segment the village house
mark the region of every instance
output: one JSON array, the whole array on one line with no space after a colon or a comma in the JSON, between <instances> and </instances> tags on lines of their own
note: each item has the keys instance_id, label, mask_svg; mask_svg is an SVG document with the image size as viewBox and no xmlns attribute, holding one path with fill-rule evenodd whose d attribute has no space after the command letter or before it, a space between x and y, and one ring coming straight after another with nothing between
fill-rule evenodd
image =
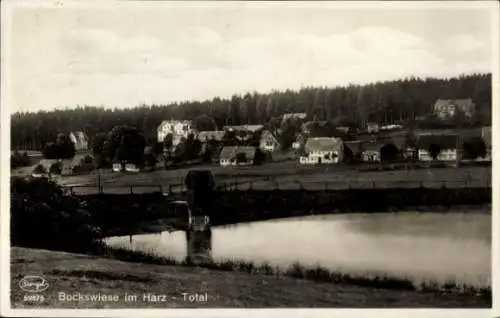
<instances>
[{"instance_id":1,"label":"village house","mask_svg":"<svg viewBox=\"0 0 500 318\"><path fill-rule=\"evenodd\" d=\"M376 141L372 141L374 142L366 142L362 144L361 156L361 160L364 162L381 162L381 150L384 145L384 143Z\"/></svg>"},{"instance_id":2,"label":"village house","mask_svg":"<svg viewBox=\"0 0 500 318\"><path fill-rule=\"evenodd\" d=\"M475 111L475 105L470 97L469 99L451 99L447 100L439 99L436 102L434 106L434 112L437 117L441 119L449 119L456 115L459 111L460 112L465 115L466 118L471 118Z\"/></svg>"},{"instance_id":3,"label":"village house","mask_svg":"<svg viewBox=\"0 0 500 318\"><path fill-rule=\"evenodd\" d=\"M280 144L278 138L271 132L267 130L262 132L260 143L260 149L264 151L271 152L272 152L280 148Z\"/></svg>"},{"instance_id":4,"label":"village house","mask_svg":"<svg viewBox=\"0 0 500 318\"><path fill-rule=\"evenodd\" d=\"M300 149L304 148L307 141L307 137L303 134L299 134L296 139L292 144L292 149L296 150L300 150Z\"/></svg>"},{"instance_id":5,"label":"village house","mask_svg":"<svg viewBox=\"0 0 500 318\"><path fill-rule=\"evenodd\" d=\"M256 147L242 146L227 146L222 149L219 155L219 161L221 166L225 167L225 166L248 165L253 165L257 149Z\"/></svg>"},{"instance_id":6,"label":"village house","mask_svg":"<svg viewBox=\"0 0 500 318\"><path fill-rule=\"evenodd\" d=\"M360 161L361 161L362 147L363 141L359 140L354 140L350 141L345 141L344 144L344 161L348 162L349 163L356 163Z\"/></svg>"},{"instance_id":7,"label":"village house","mask_svg":"<svg viewBox=\"0 0 500 318\"><path fill-rule=\"evenodd\" d=\"M301 126L301 132L306 135L311 135L313 132L314 128L322 127L326 127L330 124L329 123L328 121L306 121L308 122L304 122Z\"/></svg>"},{"instance_id":8,"label":"village house","mask_svg":"<svg viewBox=\"0 0 500 318\"><path fill-rule=\"evenodd\" d=\"M262 132L265 126L261 125L236 125L234 126L226 126L222 129L227 132L227 131L231 131L236 133L236 137L239 141L243 143L248 141L251 140L257 136L258 137Z\"/></svg>"},{"instance_id":9,"label":"village house","mask_svg":"<svg viewBox=\"0 0 500 318\"><path fill-rule=\"evenodd\" d=\"M299 162L302 164L323 164L338 163L342 161L344 153L343 144L342 140L340 138L326 137L318 137L316 138L308 138L305 147L305 155L300 157Z\"/></svg>"},{"instance_id":10,"label":"village house","mask_svg":"<svg viewBox=\"0 0 500 318\"><path fill-rule=\"evenodd\" d=\"M135 164L131 163L126 163L125 166L125 171L128 172L133 172L135 173L140 172L140 168Z\"/></svg>"},{"instance_id":11,"label":"village house","mask_svg":"<svg viewBox=\"0 0 500 318\"><path fill-rule=\"evenodd\" d=\"M307 113L287 113L282 116L282 123L286 122L287 120L292 119L305 120L307 116Z\"/></svg>"},{"instance_id":12,"label":"village house","mask_svg":"<svg viewBox=\"0 0 500 318\"><path fill-rule=\"evenodd\" d=\"M210 141L221 142L223 141L224 136L225 132L223 131L202 131L198 133L197 138L201 143L206 143Z\"/></svg>"},{"instance_id":13,"label":"village house","mask_svg":"<svg viewBox=\"0 0 500 318\"><path fill-rule=\"evenodd\" d=\"M449 134L427 134L418 136L416 147L418 151L418 160L423 161L433 161L433 151L437 161L459 162L461 158L463 143L462 139L459 135Z\"/></svg>"},{"instance_id":14,"label":"village house","mask_svg":"<svg viewBox=\"0 0 500 318\"><path fill-rule=\"evenodd\" d=\"M124 169L124 164L119 162L116 162L112 164L112 171L115 172L122 172Z\"/></svg>"},{"instance_id":15,"label":"village house","mask_svg":"<svg viewBox=\"0 0 500 318\"><path fill-rule=\"evenodd\" d=\"M87 151L88 149L89 144L87 135L83 132L81 131L77 131L75 132L71 132L69 135L70 140L74 143L75 147L75 151L78 152Z\"/></svg>"},{"instance_id":16,"label":"village house","mask_svg":"<svg viewBox=\"0 0 500 318\"><path fill-rule=\"evenodd\" d=\"M378 140L373 141L364 143L362 146L363 149L361 155L363 161L368 162L388 162L395 161L399 160L406 150L406 138L403 136L394 136L394 137Z\"/></svg>"},{"instance_id":17,"label":"village house","mask_svg":"<svg viewBox=\"0 0 500 318\"><path fill-rule=\"evenodd\" d=\"M379 131L379 125L376 123L372 122L368 122L366 125L366 129L368 133L375 133Z\"/></svg>"},{"instance_id":18,"label":"village house","mask_svg":"<svg viewBox=\"0 0 500 318\"><path fill-rule=\"evenodd\" d=\"M486 146L487 153L486 158L487 160L491 160L492 158L492 144L491 127L483 127L481 131L481 137L483 140Z\"/></svg>"},{"instance_id":19,"label":"village house","mask_svg":"<svg viewBox=\"0 0 500 318\"><path fill-rule=\"evenodd\" d=\"M172 134L173 140L173 146L175 146L181 142L182 138L187 139L188 135L194 132L194 130L192 126L192 122L187 120L164 120L158 127L157 132L157 136L158 142L163 142L164 138L169 134Z\"/></svg>"},{"instance_id":20,"label":"village house","mask_svg":"<svg viewBox=\"0 0 500 318\"><path fill-rule=\"evenodd\" d=\"M65 159L61 160L61 175L70 175L74 174L76 170L82 167L85 163L83 162L85 157L89 155L83 154L77 154L71 159Z\"/></svg>"},{"instance_id":21,"label":"village house","mask_svg":"<svg viewBox=\"0 0 500 318\"><path fill-rule=\"evenodd\" d=\"M403 128L403 126L394 124L389 124L391 125L385 125L380 127L379 129L382 131L386 131L399 130Z\"/></svg>"}]
</instances>

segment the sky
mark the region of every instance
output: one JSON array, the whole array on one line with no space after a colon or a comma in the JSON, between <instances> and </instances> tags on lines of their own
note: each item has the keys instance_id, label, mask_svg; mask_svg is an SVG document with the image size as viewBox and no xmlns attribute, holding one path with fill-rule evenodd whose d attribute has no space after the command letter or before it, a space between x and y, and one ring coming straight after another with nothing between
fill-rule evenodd
<instances>
[{"instance_id":1,"label":"sky","mask_svg":"<svg viewBox=\"0 0 500 318\"><path fill-rule=\"evenodd\" d=\"M217 4L200 2L190 5L165 2L141 3L130 1L126 5L86 6L57 5L11 7L8 23L6 44L9 49L5 55L10 111L35 111L86 105L123 108L144 104L165 104L176 101L209 99L218 96L224 97L255 91L265 93L272 90L297 89L304 86L331 86L366 83L415 76L447 77L476 72L492 72L492 9L483 7L425 8L416 9L403 6L341 7L324 2L302 6L298 3L273 5L262 3Z\"/></svg>"}]
</instances>

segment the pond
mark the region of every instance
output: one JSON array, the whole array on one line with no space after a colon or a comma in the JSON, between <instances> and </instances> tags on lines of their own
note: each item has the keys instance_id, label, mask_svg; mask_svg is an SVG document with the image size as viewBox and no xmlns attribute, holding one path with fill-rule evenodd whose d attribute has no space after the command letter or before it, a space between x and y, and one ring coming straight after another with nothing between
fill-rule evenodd
<instances>
[{"instance_id":1,"label":"pond","mask_svg":"<svg viewBox=\"0 0 500 318\"><path fill-rule=\"evenodd\" d=\"M334 271L356 274L377 273L399 277L411 277L414 281L431 280L443 283L449 280L479 286L491 286L491 213L480 210L474 211L438 213L422 213L414 212L367 214L332 214L272 220L212 228L212 256L214 260L236 259L250 261L256 264L265 262L285 268L297 262L307 267L320 265ZM107 238L107 245L142 251L162 256L168 256L183 260L186 256L186 237L184 232L164 232L160 234L150 234L133 236L131 243L129 236Z\"/></svg>"}]
</instances>

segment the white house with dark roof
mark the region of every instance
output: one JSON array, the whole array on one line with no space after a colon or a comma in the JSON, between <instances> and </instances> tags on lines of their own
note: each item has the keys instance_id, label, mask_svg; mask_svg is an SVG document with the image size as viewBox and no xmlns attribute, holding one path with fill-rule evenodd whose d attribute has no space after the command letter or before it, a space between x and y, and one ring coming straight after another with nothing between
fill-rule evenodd
<instances>
[{"instance_id":1,"label":"white house with dark roof","mask_svg":"<svg viewBox=\"0 0 500 318\"><path fill-rule=\"evenodd\" d=\"M453 134L429 134L427 135L422 135L418 136L416 147L418 151L418 159L421 161L433 161L434 159L431 152L432 147L436 148L437 152L436 160L441 161L449 161L456 162L461 160L463 141L461 136Z\"/></svg>"},{"instance_id":2,"label":"white house with dark roof","mask_svg":"<svg viewBox=\"0 0 500 318\"><path fill-rule=\"evenodd\" d=\"M459 112L463 113L467 118L471 118L475 112L475 105L472 100L473 99L467 98L469 99L447 99L449 100L439 99L437 100L434 106L434 112L437 117L441 119L448 119L453 117Z\"/></svg>"},{"instance_id":3,"label":"white house with dark roof","mask_svg":"<svg viewBox=\"0 0 500 318\"><path fill-rule=\"evenodd\" d=\"M89 150L88 149L89 144L87 135L82 131L78 131L74 132L70 132L69 135L70 140L74 143L76 152Z\"/></svg>"},{"instance_id":4,"label":"white house with dark roof","mask_svg":"<svg viewBox=\"0 0 500 318\"><path fill-rule=\"evenodd\" d=\"M343 160L344 151L343 147L344 147L342 140L340 138L326 137L318 137L316 138L308 138L305 147L305 151L306 155L300 157L299 162L302 164L327 164L338 163Z\"/></svg>"},{"instance_id":5,"label":"white house with dark roof","mask_svg":"<svg viewBox=\"0 0 500 318\"><path fill-rule=\"evenodd\" d=\"M188 120L165 120L157 127L157 136L158 142L163 142L164 138L169 134L172 134L173 140L173 147L181 142L182 138L187 139L188 135L194 132L194 130L192 126L192 122Z\"/></svg>"}]
</instances>

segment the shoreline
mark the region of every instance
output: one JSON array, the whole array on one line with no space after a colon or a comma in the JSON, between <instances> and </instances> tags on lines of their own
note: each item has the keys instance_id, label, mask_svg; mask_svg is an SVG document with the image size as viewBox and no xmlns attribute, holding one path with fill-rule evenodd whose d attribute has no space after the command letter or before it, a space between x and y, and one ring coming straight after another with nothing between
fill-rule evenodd
<instances>
[{"instance_id":1,"label":"shoreline","mask_svg":"<svg viewBox=\"0 0 500 318\"><path fill-rule=\"evenodd\" d=\"M249 220L241 221L217 223L212 222L213 227L223 227L256 222L285 219L297 218L311 216L342 215L355 214L407 213L481 213L492 214L492 204L483 204L480 205L433 206L424 206L408 207L400 210L390 209L385 211L373 212L342 211L334 210L324 213L319 212L313 213L302 211L304 214L295 214L288 216L270 216L266 218L257 218ZM134 225L134 229L112 229L106 230L105 235L106 238L112 237L151 234L159 233L167 231L174 232L183 230L175 227L175 219L171 218L165 218L149 222L143 222L138 225Z\"/></svg>"},{"instance_id":2,"label":"shoreline","mask_svg":"<svg viewBox=\"0 0 500 318\"><path fill-rule=\"evenodd\" d=\"M35 307L58 308L126 308L131 306L123 301L111 304L63 302L57 300L56 291L91 293L123 294L127 292L176 295L185 292L207 292L210 302L200 303L183 301L179 297L174 301L163 303L141 303L144 307L157 308L185 307L190 308L210 307L255 308L283 307L366 308L370 307L387 308L419 307L450 308L491 308L491 288L472 288L450 283L439 288L431 282L417 289L409 280L391 278L390 276L364 277L351 277L320 268L306 268L298 264L293 265L286 271L276 273L271 266L256 266L248 262L229 261L204 267L196 266L183 266L166 258L160 258L140 253L108 249L106 256L94 254L90 255L17 247L11 247L11 300L15 308L31 308ZM16 285L22 277L34 272L47 279L51 285L43 303L28 303L22 300L23 294ZM461 287L463 292L457 292Z\"/></svg>"}]
</instances>

